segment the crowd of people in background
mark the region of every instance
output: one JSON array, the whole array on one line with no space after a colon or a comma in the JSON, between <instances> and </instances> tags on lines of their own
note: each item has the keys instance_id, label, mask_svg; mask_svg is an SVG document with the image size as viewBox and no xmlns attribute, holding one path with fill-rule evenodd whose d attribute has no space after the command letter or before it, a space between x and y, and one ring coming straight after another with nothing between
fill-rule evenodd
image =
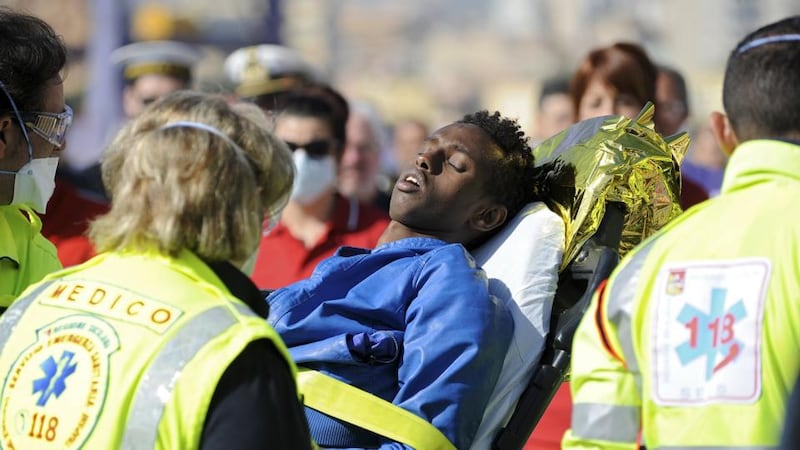
<instances>
[{"instance_id":1,"label":"crowd of people in background","mask_svg":"<svg viewBox=\"0 0 800 450\"><path fill-rule=\"evenodd\" d=\"M344 111L345 129L328 138L315 140L316 145L329 138L334 147L335 185L324 186L335 190L340 199L333 209L324 201L314 214L295 222L292 205L286 213L290 225L291 235L303 242L284 254L316 253L316 257L303 261L308 254L288 266L304 265L305 269L277 283L259 279L259 284L273 289L308 275L315 264L339 245L374 245L377 228L387 223L390 192L397 175L414 161L425 138L434 126L419 118L407 117L392 123L385 121L376 106L360 99L346 99L332 86L322 80L318 72L302 55L287 47L271 43L238 49L229 55L224 66L232 92L215 92L257 104L266 112L286 111L283 94L314 87L328 90L335 107ZM703 122L692 123L686 81L679 71L669 66L656 66L642 47L632 43L621 42L605 48L597 48L588 53L573 74L542 81L537 99L532 99L536 112L530 132L534 144L555 135L577 121L611 113L633 118L649 100L656 104L655 129L666 137L684 131L692 131L693 145L683 164L682 207L687 208L719 193L725 159ZM185 43L168 41L145 41L127 45L113 52L114 62L123 75L125 83L121 98L127 120L134 118L149 103L173 91L194 87L192 72L200 60L199 50ZM85 261L95 254L84 235L89 220L107 209L108 201L99 178L99 162L78 172L62 162L49 215L44 218L44 235L56 244L61 261L68 266ZM308 177L321 186L330 175L326 169L321 176ZM324 228L334 223L338 224L326 232L325 243L318 242ZM366 232L380 215L383 211L383 220ZM312 158L303 163L316 168L316 160ZM81 205L77 215L68 204ZM277 115L269 119L278 127ZM331 233L355 238L336 238ZM284 233L282 225L274 234ZM313 250L319 244L326 250ZM334 122L333 131L342 125Z\"/></svg>"},{"instance_id":2,"label":"crowd of people in background","mask_svg":"<svg viewBox=\"0 0 800 450\"><path fill-rule=\"evenodd\" d=\"M165 41L131 43L114 51L112 70L119 70L125 85L119 94L126 120L110 133L101 161L79 170L56 160L68 141L72 110L65 104L61 77L67 64L65 47L46 22L5 8L0 10L0 233L0 311L15 308L0 321L0 349L32 345L29 336L12 330L44 329L56 336L66 330L100 348L97 359L74 359L67 345L51 356L53 370L43 367L47 380L62 387L33 387L50 431L57 427L48 399L62 395L66 377L91 365L108 404L165 417L153 422L130 424L121 415L94 415L99 433L67 420L73 440L112 449L144 429L152 448L257 448L271 439L275 448L310 448L313 440L327 448L392 446L360 427L302 407L295 378L308 367L327 372L430 421L456 448L469 448L503 360L486 360L510 344L511 320L485 289L485 276L466 253L485 241L536 196L517 180L536 181L531 149L580 121L610 114L634 119L649 102L655 104L654 130L665 137L688 131L693 143L680 165L683 217L625 262L589 310L598 327L582 324L579 350L585 359L574 385L564 382L525 448L550 449L581 446L700 445L738 442L724 433L719 441L664 435L690 423L658 417L659 407L681 405L678 382L657 378L674 392L661 393L667 400L631 402L601 395L624 385L628 400L653 388L635 368L648 341L628 342L631 325L603 308L615 308L629 315L632 305L647 305L642 289L613 296L645 266L647 276L671 288L713 287L709 277L730 282L747 292L746 307L751 340L736 344L732 322L723 322L721 338L732 361L743 350L760 370L773 369L781 376L757 377L755 395L731 377L716 395L697 393L698 406L722 399L735 413L757 404L755 420L769 415L768 425L750 427L746 445L777 446L788 398L797 377L796 336L777 304L796 309L789 301L797 280L794 259L777 247L795 251L797 225L771 220L780 215L777 197L789 202L797 181L798 116L786 112L800 96L780 78L798 75L800 19L793 17L748 35L731 54L724 89L726 114L706 120L692 115L686 79L671 61L654 61L640 44L626 42L590 49L572 73L540 82L531 130L500 114L481 111L441 125L410 116L389 124L374 104L344 95L302 55L285 46L266 44L236 49L223 62L231 91L202 93L193 75L201 54L188 43ZM173 398L160 404L130 378L109 389L109 356L116 351L131 374L194 371L210 377L169 385ZM744 189L749 165L763 172L786 170L786 188ZM30 349L0 355L0 370L14 370L25 382L43 375L17 357L36 354ZM749 73L774 64L768 95L788 98L773 104L745 80ZM776 343L792 348L784 365L772 342L764 342L765 364L751 347L761 339L766 314ZM155 367L119 340L140 338L138 326L157 332L141 342L157 358ZM107 319L77 322L61 309L88 315L111 303L126 302L124 312L103 313ZM707 216L731 224L727 249L707 244L718 236ZM764 201L757 217L746 219L731 208L741 196L751 205ZM701 268L695 260L736 256L735 269ZM637 417L635 431L601 419L600 406L614 419L630 412ZM648 252L685 263L659 273ZM611 387L592 378L602 366L619 377ZM749 228L742 221L756 227L764 243L744 245ZM33 445L41 442L41 428L15 440ZM170 339L185 340L196 354L168 347ZM752 148L758 144L772 157L760 166ZM419 204L407 194L424 190L429 197ZM706 386L687 375L682 386ZM737 165L723 178L732 151ZM768 385L779 392L761 403ZM697 239L684 240L683 229L696 231ZM749 395L745 400L726 393L726 388ZM717 311L720 322L738 313ZM432 349L442 341L451 346L439 353ZM402 367L371 365L384 359ZM89 388L64 395L94 395ZM382 296L379 303L364 301L370 294ZM732 98L748 92L750 104ZM3 432L13 425L1 414ZM760 291L740 280L759 282ZM98 413L89 400L86 414Z\"/></svg>"}]
</instances>

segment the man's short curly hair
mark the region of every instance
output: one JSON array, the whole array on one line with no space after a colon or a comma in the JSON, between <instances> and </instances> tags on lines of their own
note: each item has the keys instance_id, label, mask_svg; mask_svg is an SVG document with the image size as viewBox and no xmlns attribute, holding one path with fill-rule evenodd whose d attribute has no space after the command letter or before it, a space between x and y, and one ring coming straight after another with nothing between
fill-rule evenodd
<instances>
[{"instance_id":1,"label":"man's short curly hair","mask_svg":"<svg viewBox=\"0 0 800 450\"><path fill-rule=\"evenodd\" d=\"M490 182L487 187L492 195L508 209L507 220L516 215L524 205L534 200L534 159L531 148L528 143L528 139L516 120L504 117L497 111L490 113L485 110L466 115L457 122L475 125L482 129L503 152L505 156L493 167L493 171L489 177Z\"/></svg>"}]
</instances>

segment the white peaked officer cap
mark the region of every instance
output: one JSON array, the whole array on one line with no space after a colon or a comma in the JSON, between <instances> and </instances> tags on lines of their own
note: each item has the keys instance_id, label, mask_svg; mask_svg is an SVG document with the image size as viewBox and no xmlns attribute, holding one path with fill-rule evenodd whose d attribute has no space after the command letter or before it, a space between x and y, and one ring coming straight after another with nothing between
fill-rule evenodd
<instances>
[{"instance_id":1,"label":"white peaked officer cap","mask_svg":"<svg viewBox=\"0 0 800 450\"><path fill-rule=\"evenodd\" d=\"M224 68L226 75L235 86L235 90L238 95L246 98L272 94L288 90L298 86L318 81L319 77L314 68L303 59L298 52L285 46L270 44L264 44L236 49L225 59Z\"/></svg>"},{"instance_id":2,"label":"white peaked officer cap","mask_svg":"<svg viewBox=\"0 0 800 450\"><path fill-rule=\"evenodd\" d=\"M173 41L144 41L134 43L118 48L111 53L111 59L113 63L123 68L123 75L126 80L132 81L142 76L152 74L170 76L187 82L191 81L193 67L202 59L202 53L198 48L185 43Z\"/></svg>"}]
</instances>

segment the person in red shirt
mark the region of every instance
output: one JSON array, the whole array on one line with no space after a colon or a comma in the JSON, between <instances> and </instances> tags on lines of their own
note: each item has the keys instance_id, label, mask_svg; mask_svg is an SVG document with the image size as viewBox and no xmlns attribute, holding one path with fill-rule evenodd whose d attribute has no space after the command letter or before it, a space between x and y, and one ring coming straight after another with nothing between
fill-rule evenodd
<instances>
[{"instance_id":1,"label":"person in red shirt","mask_svg":"<svg viewBox=\"0 0 800 450\"><path fill-rule=\"evenodd\" d=\"M110 207L107 199L99 195L78 187L78 182L73 181L70 177L71 172L67 170L61 170L55 180L55 191L48 204L47 213L42 216L42 234L55 245L58 257L64 267L76 265L86 261L96 254L95 250L86 234L90 221L108 211Z\"/></svg>"},{"instance_id":2,"label":"person in red shirt","mask_svg":"<svg viewBox=\"0 0 800 450\"><path fill-rule=\"evenodd\" d=\"M346 134L345 127L349 110L346 100L330 86L316 85L294 90L281 96L280 106L273 111L275 135L286 142L292 151L297 172L290 199L274 230L265 229L252 275L253 280L261 289L275 289L310 276L317 264L343 246L373 248L389 222L388 214L375 207L352 198L346 198L337 192L337 168L343 152Z\"/></svg>"}]
</instances>

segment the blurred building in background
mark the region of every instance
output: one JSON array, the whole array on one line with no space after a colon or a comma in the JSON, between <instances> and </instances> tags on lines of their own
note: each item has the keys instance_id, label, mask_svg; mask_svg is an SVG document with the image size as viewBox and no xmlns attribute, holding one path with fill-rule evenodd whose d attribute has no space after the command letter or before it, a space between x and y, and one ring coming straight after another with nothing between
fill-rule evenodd
<instances>
[{"instance_id":1,"label":"blurred building in background","mask_svg":"<svg viewBox=\"0 0 800 450\"><path fill-rule=\"evenodd\" d=\"M572 72L579 59L591 48L622 40L641 43L657 63L669 64L681 70L688 79L694 117L703 117L720 103L721 78L727 53L743 32L783 16L800 13L800 1L787 0L407 0L44 0L0 0L0 4L12 5L42 16L64 35L74 57L66 84L71 103L85 102L89 87L97 90L96 76L88 66L92 40L96 37L121 44L144 39L173 39L196 43L204 48L208 56L198 72L201 82L223 86L221 60L235 47L258 43L280 43L296 48L348 96L374 102L389 121L409 116L425 119L435 126L480 108L496 108L530 125L540 81L554 75Z\"/></svg>"},{"instance_id":2,"label":"blurred building in background","mask_svg":"<svg viewBox=\"0 0 800 450\"><path fill-rule=\"evenodd\" d=\"M534 112L533 103L541 80L562 73L571 74L579 60L592 48L627 39L642 44L656 62L674 66L685 73L689 82L693 111L704 118L710 109L720 107L721 79L728 51L744 32L783 16L800 13L800 3L795 0L543 0L420 0L402 1L348 0L286 0L284 40L309 55L318 55L317 60L346 92L375 101L389 118L412 114L421 115L436 123L447 122L464 112L480 107L497 108L530 124ZM315 33L315 24L324 23L325 33Z\"/></svg>"}]
</instances>

